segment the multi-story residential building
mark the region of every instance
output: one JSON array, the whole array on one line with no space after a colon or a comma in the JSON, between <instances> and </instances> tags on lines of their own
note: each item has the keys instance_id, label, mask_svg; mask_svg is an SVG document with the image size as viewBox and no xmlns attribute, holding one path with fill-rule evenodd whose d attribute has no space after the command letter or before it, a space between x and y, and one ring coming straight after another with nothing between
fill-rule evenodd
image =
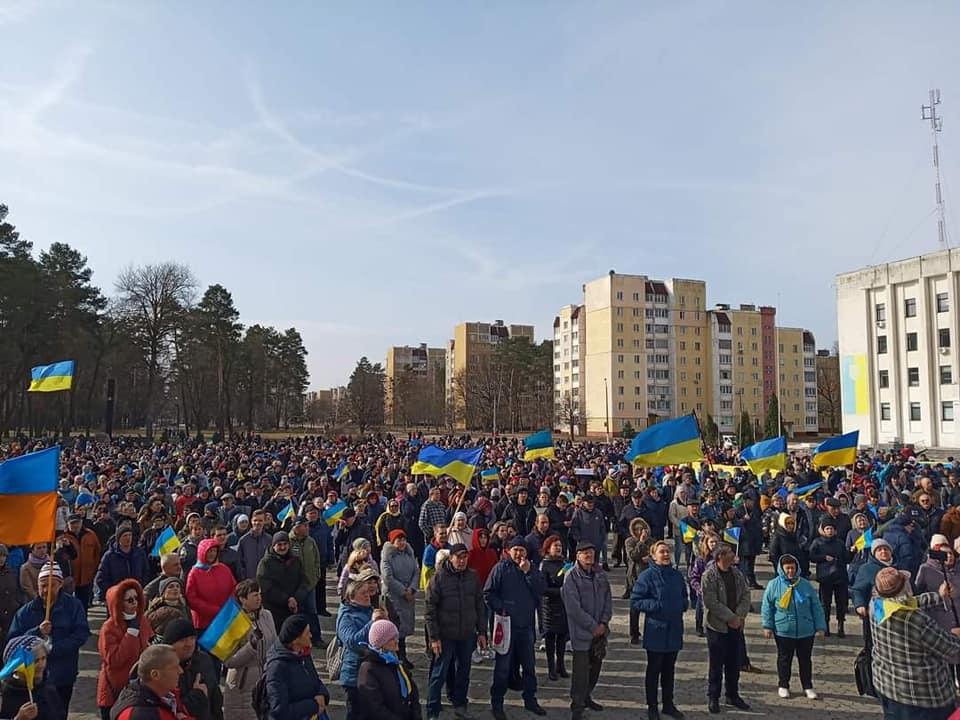
<instances>
[{"instance_id":1,"label":"multi-story residential building","mask_svg":"<svg viewBox=\"0 0 960 720\"><path fill-rule=\"evenodd\" d=\"M787 328L781 327L776 329L780 366L780 413L787 435L793 437L804 434L816 434L819 429L816 365L816 349L814 336L810 331L800 328Z\"/></svg>"},{"instance_id":2,"label":"multi-story residential building","mask_svg":"<svg viewBox=\"0 0 960 720\"><path fill-rule=\"evenodd\" d=\"M385 364L385 423L389 425L401 424L403 419L399 417L396 399L398 381L402 378L408 378L420 381L427 381L430 386L445 392L446 362L447 349L443 348L429 348L425 342L417 346L395 346L388 349Z\"/></svg>"},{"instance_id":3,"label":"multi-story residential building","mask_svg":"<svg viewBox=\"0 0 960 720\"><path fill-rule=\"evenodd\" d=\"M859 444L873 446L903 442L932 447L960 448L960 435L955 418L959 401L956 354L951 344L958 331L956 306L960 284L960 249L952 249L842 274L836 277L843 432L860 430Z\"/></svg>"},{"instance_id":4,"label":"multi-story residential building","mask_svg":"<svg viewBox=\"0 0 960 720\"><path fill-rule=\"evenodd\" d=\"M582 305L570 305L562 308L554 321L554 365L555 428L566 433L584 434L586 431L584 399L580 389L585 386L585 349L586 345L585 316Z\"/></svg>"},{"instance_id":5,"label":"multi-story residential building","mask_svg":"<svg viewBox=\"0 0 960 720\"><path fill-rule=\"evenodd\" d=\"M817 351L816 360L817 393L818 411L818 429L821 434L833 435L841 433L841 386L839 356L825 349Z\"/></svg>"}]
</instances>

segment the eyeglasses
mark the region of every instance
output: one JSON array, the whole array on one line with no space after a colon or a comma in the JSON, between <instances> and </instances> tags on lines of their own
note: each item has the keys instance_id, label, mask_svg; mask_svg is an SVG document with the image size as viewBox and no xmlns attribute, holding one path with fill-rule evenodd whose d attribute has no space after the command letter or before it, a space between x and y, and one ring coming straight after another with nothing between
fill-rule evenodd
<instances>
[{"instance_id":1,"label":"eyeglasses","mask_svg":"<svg viewBox=\"0 0 960 720\"><path fill-rule=\"evenodd\" d=\"M139 597L135 596L124 597L124 603L130 604L134 604L138 603L138 598Z\"/></svg>"}]
</instances>

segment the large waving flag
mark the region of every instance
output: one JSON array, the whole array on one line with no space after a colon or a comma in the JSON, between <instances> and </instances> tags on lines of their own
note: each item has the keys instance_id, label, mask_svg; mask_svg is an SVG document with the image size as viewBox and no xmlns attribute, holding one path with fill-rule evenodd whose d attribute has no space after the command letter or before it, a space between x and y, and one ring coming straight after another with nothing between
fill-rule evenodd
<instances>
[{"instance_id":1,"label":"large waving flag","mask_svg":"<svg viewBox=\"0 0 960 720\"><path fill-rule=\"evenodd\" d=\"M648 428L634 437L625 459L635 465L646 466L655 466L679 464L703 459L699 429L694 415L690 414L676 419L660 422Z\"/></svg>"},{"instance_id":2,"label":"large waving flag","mask_svg":"<svg viewBox=\"0 0 960 720\"><path fill-rule=\"evenodd\" d=\"M151 552L151 557L160 557L165 554L171 553L178 549L182 544L173 529L169 525L158 535Z\"/></svg>"},{"instance_id":3,"label":"large waving flag","mask_svg":"<svg viewBox=\"0 0 960 720\"><path fill-rule=\"evenodd\" d=\"M787 445L785 435L772 439L761 441L750 446L741 451L740 456L748 465L754 474L759 475L766 471L780 472L784 471L786 464Z\"/></svg>"},{"instance_id":4,"label":"large waving flag","mask_svg":"<svg viewBox=\"0 0 960 720\"><path fill-rule=\"evenodd\" d=\"M73 359L35 367L31 371L31 382L27 392L51 392L67 390L71 388L75 370L75 363Z\"/></svg>"},{"instance_id":5,"label":"large waving flag","mask_svg":"<svg viewBox=\"0 0 960 720\"><path fill-rule=\"evenodd\" d=\"M14 458L0 463L0 542L10 546L52 541L55 535L55 520L58 501L57 491L59 472L59 446Z\"/></svg>"},{"instance_id":6,"label":"large waving flag","mask_svg":"<svg viewBox=\"0 0 960 720\"><path fill-rule=\"evenodd\" d=\"M524 439L524 452L523 461L530 461L539 458L555 458L555 452L551 432L548 430L543 430L535 433Z\"/></svg>"},{"instance_id":7,"label":"large waving flag","mask_svg":"<svg viewBox=\"0 0 960 720\"><path fill-rule=\"evenodd\" d=\"M253 626L252 622L242 610L236 600L231 596L217 614L212 622L198 640L199 645L204 649L222 661L228 660L234 653Z\"/></svg>"},{"instance_id":8,"label":"large waving flag","mask_svg":"<svg viewBox=\"0 0 960 720\"><path fill-rule=\"evenodd\" d=\"M856 430L852 432L830 438L819 445L814 451L812 460L814 468L829 467L837 467L855 464L860 431Z\"/></svg>"},{"instance_id":9,"label":"large waving flag","mask_svg":"<svg viewBox=\"0 0 960 720\"><path fill-rule=\"evenodd\" d=\"M410 469L411 474L424 474L434 476L449 475L465 486L469 486L472 478L482 457L483 448L461 449L444 450L434 445L425 446L419 453L417 460Z\"/></svg>"}]
</instances>

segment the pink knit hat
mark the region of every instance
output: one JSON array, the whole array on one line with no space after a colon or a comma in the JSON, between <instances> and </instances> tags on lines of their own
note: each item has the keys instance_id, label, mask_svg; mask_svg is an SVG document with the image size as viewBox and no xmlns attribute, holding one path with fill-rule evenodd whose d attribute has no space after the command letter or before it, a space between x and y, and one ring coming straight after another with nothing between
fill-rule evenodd
<instances>
[{"instance_id":1,"label":"pink knit hat","mask_svg":"<svg viewBox=\"0 0 960 720\"><path fill-rule=\"evenodd\" d=\"M384 645L392 640L399 638L399 631L395 624L389 620L382 619L373 622L370 628L368 638L368 645L372 648L377 650L382 649Z\"/></svg>"}]
</instances>

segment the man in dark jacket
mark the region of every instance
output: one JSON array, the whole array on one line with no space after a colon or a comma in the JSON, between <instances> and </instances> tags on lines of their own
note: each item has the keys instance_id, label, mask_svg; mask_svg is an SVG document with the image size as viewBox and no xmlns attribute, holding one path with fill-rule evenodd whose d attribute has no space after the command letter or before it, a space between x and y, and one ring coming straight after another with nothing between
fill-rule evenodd
<instances>
[{"instance_id":1,"label":"man in dark jacket","mask_svg":"<svg viewBox=\"0 0 960 720\"><path fill-rule=\"evenodd\" d=\"M271 548L258 565L256 579L260 587L264 606L271 611L278 632L288 617L299 612L304 605L308 586L306 574L300 559L291 554L289 536L284 530L273 535Z\"/></svg>"},{"instance_id":2,"label":"man in dark jacket","mask_svg":"<svg viewBox=\"0 0 960 720\"><path fill-rule=\"evenodd\" d=\"M850 553L843 540L837 535L835 522L830 516L824 516L821 521L819 535L810 545L810 561L816 564L816 579L819 584L819 594L827 625L825 636L830 636L830 618L831 600L835 597L837 610L838 637L845 638L844 622L849 600L849 577L846 564L850 561Z\"/></svg>"},{"instance_id":3,"label":"man in dark jacket","mask_svg":"<svg viewBox=\"0 0 960 720\"><path fill-rule=\"evenodd\" d=\"M517 489L515 499L508 504L501 517L502 521L511 525L519 537L523 538L533 530L536 516L536 512L533 506L529 501L529 490L522 486Z\"/></svg>"},{"instance_id":4,"label":"man in dark jacket","mask_svg":"<svg viewBox=\"0 0 960 720\"><path fill-rule=\"evenodd\" d=\"M600 510L595 507L596 498L592 495L585 495L582 500L581 506L574 511L570 531L570 540L575 544L582 542L587 542L599 548L606 545L606 520Z\"/></svg>"},{"instance_id":5,"label":"man in dark jacket","mask_svg":"<svg viewBox=\"0 0 960 720\"><path fill-rule=\"evenodd\" d=\"M237 549L240 560L240 574L237 579L255 579L260 561L266 555L271 543L271 536L265 532L266 518L266 512L258 509L252 512L250 530L240 538L237 544Z\"/></svg>"},{"instance_id":6,"label":"man in dark jacket","mask_svg":"<svg viewBox=\"0 0 960 720\"><path fill-rule=\"evenodd\" d=\"M468 553L466 545L458 544L451 548L450 555L430 580L425 593L425 620L431 648L435 658L430 671L426 709L428 720L438 717L441 710L441 691L452 662L454 669L452 700L457 717L465 714L470 680L471 656L475 647L486 649L486 613L478 573L467 567Z\"/></svg>"},{"instance_id":7,"label":"man in dark jacket","mask_svg":"<svg viewBox=\"0 0 960 720\"><path fill-rule=\"evenodd\" d=\"M104 602L107 589L125 579L132 578L142 584L146 581L147 569L147 559L144 550L134 544L134 535L129 525L122 524L118 530L114 541L107 552L103 555L94 581L98 599Z\"/></svg>"},{"instance_id":8,"label":"man in dark jacket","mask_svg":"<svg viewBox=\"0 0 960 720\"><path fill-rule=\"evenodd\" d=\"M755 567L755 560L762 550L763 539L761 514L753 495L745 492L743 496L743 506L737 511L736 518L742 530L738 550L740 565L750 586L754 589L762 589L756 580Z\"/></svg>"},{"instance_id":9,"label":"man in dark jacket","mask_svg":"<svg viewBox=\"0 0 960 720\"><path fill-rule=\"evenodd\" d=\"M527 547L529 560L535 567L539 567L542 557L542 548L543 544L550 535L550 522L549 517L545 514L539 514L536 518L534 529L524 538Z\"/></svg>"},{"instance_id":10,"label":"man in dark jacket","mask_svg":"<svg viewBox=\"0 0 960 720\"><path fill-rule=\"evenodd\" d=\"M175 714L166 702L176 691L182 671L177 654L170 645L158 644L147 647L138 659L136 668L137 678L122 690L110 714L111 720L176 720Z\"/></svg>"},{"instance_id":11,"label":"man in dark jacket","mask_svg":"<svg viewBox=\"0 0 960 720\"><path fill-rule=\"evenodd\" d=\"M219 674L211 656L197 647L197 633L191 621L184 619L174 619L165 628L163 639L165 644L171 646L177 657L182 670L175 693L178 706L182 706L190 715L198 720L223 720L223 696L219 684Z\"/></svg>"},{"instance_id":12,"label":"man in dark jacket","mask_svg":"<svg viewBox=\"0 0 960 720\"><path fill-rule=\"evenodd\" d=\"M493 568L484 588L484 598L488 607L496 613L509 616L511 625L509 651L504 654L497 654L495 664L493 681L490 689L492 712L495 720L506 720L503 703L512 666L517 665L522 669L524 705L526 709L537 715L546 715L546 711L539 704L536 697L537 687L534 650L535 632L535 610L546 588L546 584L539 570L533 567L527 557L526 545L521 538L513 538L508 545L509 557L503 559Z\"/></svg>"},{"instance_id":13,"label":"man in dark jacket","mask_svg":"<svg viewBox=\"0 0 960 720\"><path fill-rule=\"evenodd\" d=\"M359 538L364 538L373 546L373 534L369 525L358 516L352 507L348 507L343 511L335 540L335 554L337 558L337 568L338 574L341 572L352 549L354 541Z\"/></svg>"},{"instance_id":14,"label":"man in dark jacket","mask_svg":"<svg viewBox=\"0 0 960 720\"><path fill-rule=\"evenodd\" d=\"M643 501L643 510L641 515L647 522L651 529L651 540L654 541L663 539L668 513L668 504L661 498L659 489L655 487L651 487Z\"/></svg>"}]
</instances>

